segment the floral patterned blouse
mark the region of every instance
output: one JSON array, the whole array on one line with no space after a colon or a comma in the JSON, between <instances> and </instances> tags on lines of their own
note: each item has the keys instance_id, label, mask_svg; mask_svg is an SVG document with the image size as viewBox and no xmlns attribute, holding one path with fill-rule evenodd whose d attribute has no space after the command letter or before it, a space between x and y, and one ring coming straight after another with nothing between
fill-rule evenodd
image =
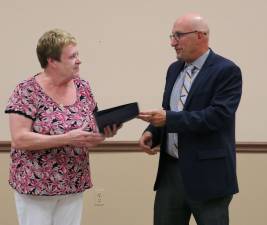
<instances>
[{"instance_id":1,"label":"floral patterned blouse","mask_svg":"<svg viewBox=\"0 0 267 225\"><path fill-rule=\"evenodd\" d=\"M81 147L76 147L71 145L67 145L61 147L32 151L11 148L11 158L9 182L12 187L21 194L42 195L61 195L81 192L92 186L89 163L88 149ZM65 133L73 129L80 128L86 121L88 124L87 130L95 132L97 129L93 113L97 108L88 82L76 77L74 81L76 88L77 98L74 104L67 106L60 106L50 97L46 94L36 80L35 76L18 84L9 100L5 113L17 113L33 120L32 131L38 133L48 135L56 135Z\"/></svg>"}]
</instances>

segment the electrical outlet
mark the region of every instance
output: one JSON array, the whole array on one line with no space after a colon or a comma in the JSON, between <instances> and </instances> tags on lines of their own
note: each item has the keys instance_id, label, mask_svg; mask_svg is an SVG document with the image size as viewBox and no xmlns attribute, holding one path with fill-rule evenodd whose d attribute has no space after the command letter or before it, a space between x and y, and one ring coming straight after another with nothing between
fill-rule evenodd
<instances>
[{"instance_id":1,"label":"electrical outlet","mask_svg":"<svg viewBox=\"0 0 267 225\"><path fill-rule=\"evenodd\" d=\"M94 201L94 205L97 206L104 206L104 189L95 189Z\"/></svg>"}]
</instances>

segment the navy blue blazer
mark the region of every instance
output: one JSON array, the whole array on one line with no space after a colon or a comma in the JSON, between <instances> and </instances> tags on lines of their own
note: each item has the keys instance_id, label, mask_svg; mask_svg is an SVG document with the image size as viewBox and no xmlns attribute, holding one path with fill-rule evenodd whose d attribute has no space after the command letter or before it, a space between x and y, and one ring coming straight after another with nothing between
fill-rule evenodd
<instances>
[{"instance_id":1,"label":"navy blue blazer","mask_svg":"<svg viewBox=\"0 0 267 225\"><path fill-rule=\"evenodd\" d=\"M184 66L184 62L180 61L176 61L168 68L162 106L166 111L166 125L163 127L155 127L150 124L146 130L150 131L153 136L153 147L160 144L160 156L158 172L154 188L156 191L161 178L161 171L166 161L166 145L167 133L178 133L179 157L180 168L183 179L186 192L189 197L194 200L205 200L230 195L238 192L238 186L236 172L235 128L235 113L238 107L240 101L242 89L242 80L240 68L231 61L210 51L207 59L202 68L199 72L193 83L184 106L184 110L179 112L170 111L170 97L172 89L177 78Z\"/></svg>"}]
</instances>

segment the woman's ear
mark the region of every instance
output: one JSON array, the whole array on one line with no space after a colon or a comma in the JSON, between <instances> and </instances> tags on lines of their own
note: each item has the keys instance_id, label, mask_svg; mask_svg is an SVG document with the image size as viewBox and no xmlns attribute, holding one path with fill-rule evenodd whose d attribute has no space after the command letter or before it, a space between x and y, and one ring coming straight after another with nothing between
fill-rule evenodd
<instances>
[{"instance_id":1,"label":"woman's ear","mask_svg":"<svg viewBox=\"0 0 267 225\"><path fill-rule=\"evenodd\" d=\"M59 61L52 58L48 58L47 60L48 64L48 66L50 66L54 68L58 62Z\"/></svg>"}]
</instances>

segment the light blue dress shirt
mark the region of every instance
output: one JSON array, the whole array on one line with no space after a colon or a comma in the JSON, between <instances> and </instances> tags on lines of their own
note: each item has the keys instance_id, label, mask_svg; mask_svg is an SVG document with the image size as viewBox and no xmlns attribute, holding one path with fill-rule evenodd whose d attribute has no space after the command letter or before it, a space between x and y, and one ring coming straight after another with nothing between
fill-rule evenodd
<instances>
[{"instance_id":1,"label":"light blue dress shirt","mask_svg":"<svg viewBox=\"0 0 267 225\"><path fill-rule=\"evenodd\" d=\"M179 76L178 76L176 81L173 87L172 92L170 98L170 110L173 111L179 112L181 110L178 108L178 104L185 76L185 69L188 65L186 64L184 69L181 71ZM180 134L174 133L168 133L167 144L168 145L167 149L167 153L173 157L175 158L179 158L178 151L179 144L178 143L178 135ZM192 78L192 85L194 81L202 67L206 60L209 54L210 50L206 52L197 59L191 63L196 69L196 70L193 77Z\"/></svg>"}]
</instances>

